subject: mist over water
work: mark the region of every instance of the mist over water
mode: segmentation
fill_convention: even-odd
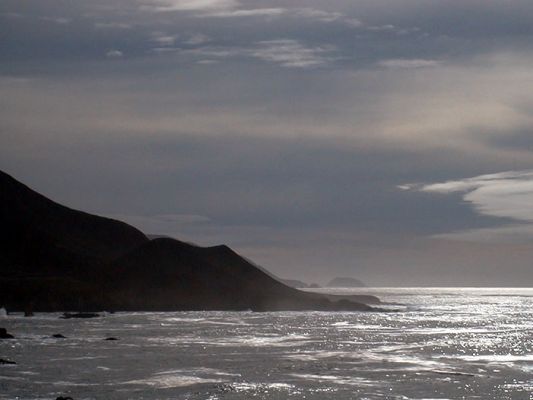
[[[52,399],[66,394],[76,399],[302,399],[533,399],[533,289],[395,288],[328,290],[328,292],[375,294],[397,311],[384,313],[294,312],[259,313],[238,312],[117,313],[90,320],[62,320],[59,313],[39,314],[32,318],[15,315],[0,318],[0,323],[17,339],[0,341],[0,358],[16,361],[18,365],[0,365],[0,399]],[[50,338],[55,333],[62,333],[67,339]],[[120,340],[106,341],[102,339],[113,336]]]

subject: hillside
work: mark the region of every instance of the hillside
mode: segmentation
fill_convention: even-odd
[[[0,172],[0,222],[2,229],[0,239],[0,304],[12,309],[24,309],[31,305],[35,311],[78,310],[247,310],[370,310],[362,303],[302,292],[284,285],[226,246],[219,246],[204,248],[169,238],[148,239],[142,232],[122,222],[89,214],[62,206],[33,191],[5,173]]]
[[[71,209],[58,204],[35,192],[10,176],[0,171],[0,221],[2,229],[0,231],[0,260],[2,267],[2,276],[56,275],[57,273],[78,275],[95,263],[111,260],[148,241],[143,233],[125,223]]]

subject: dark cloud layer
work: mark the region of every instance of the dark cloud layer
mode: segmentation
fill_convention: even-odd
[[[0,167],[44,193],[64,203],[93,212],[120,217],[152,233],[166,233],[204,244],[226,242],[279,275],[323,282],[336,275],[352,275],[380,285],[439,284],[528,285],[533,279],[528,267],[533,251],[526,245],[533,237],[527,221],[515,221],[506,213],[484,213],[465,193],[417,190],[437,182],[455,182],[489,173],[530,170],[533,164],[531,151],[533,59],[533,3],[524,1],[334,1],[273,1],[239,2],[235,0],[160,0],[75,2],[55,0],[21,2],[5,0],[0,7]],[[514,182],[492,181],[490,190],[501,191]],[[516,194],[510,189],[500,195],[481,199],[499,199]],[[499,269],[504,262],[511,272]],[[514,260],[510,267],[505,254]]]

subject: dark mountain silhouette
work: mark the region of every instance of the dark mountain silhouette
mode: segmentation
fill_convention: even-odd
[[[54,274],[58,272],[70,274],[82,273],[85,268],[91,266],[96,262],[113,259],[130,251],[148,240],[142,232],[124,223],[74,210],[58,204],[35,192],[8,175],[0,171],[0,220],[2,229],[0,231],[0,260],[2,264],[3,275],[41,275]]]
[[[122,222],[77,211],[58,204],[35,192],[0,170],[0,305],[21,310],[31,308],[36,311],[79,310],[273,310],[370,310],[369,306],[356,302],[358,298],[334,297],[298,291],[283,284],[226,246],[219,246],[204,248],[169,238],[148,239],[142,232]],[[370,302],[376,298],[363,298]]]

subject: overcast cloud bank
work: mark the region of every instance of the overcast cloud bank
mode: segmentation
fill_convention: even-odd
[[[327,2],[206,0],[124,0],[80,2],[4,0],[0,5],[0,167],[43,193],[71,206],[106,215],[120,215],[149,233],[164,233],[208,245],[225,242],[282,276],[326,282],[334,275],[352,275],[372,284],[453,284],[449,270],[464,272],[459,282],[474,284],[479,276],[490,271],[488,281],[503,285],[533,283],[531,240],[533,144],[533,3],[522,1],[473,1],[368,0]],[[499,271],[506,255],[513,254],[512,273]],[[409,186],[404,182],[435,182]]]

